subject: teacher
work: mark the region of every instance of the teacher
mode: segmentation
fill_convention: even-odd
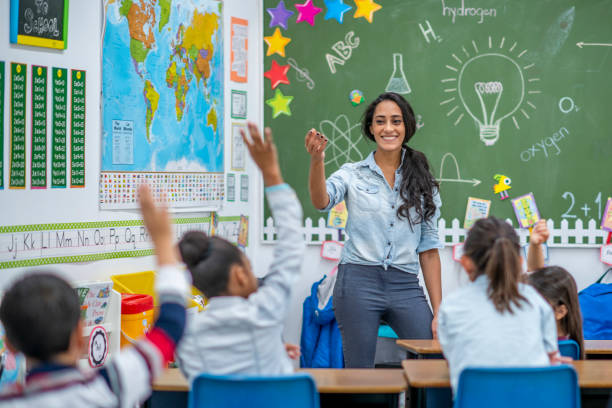
[[[348,239],[342,252],[333,299],[335,315],[342,335],[345,364],[346,368],[369,368],[374,366],[378,328],[381,320],[385,320],[400,338],[431,339],[436,327],[436,316],[441,300],[441,269],[438,248],[442,247],[438,237],[437,223],[441,202],[438,191],[439,186],[429,169],[429,164],[424,154],[405,145],[417,131],[414,113],[408,102],[399,94],[388,92],[382,94],[367,107],[362,119],[362,133],[377,145],[364,161],[345,164],[326,180],[324,160],[327,138],[313,128],[306,134],[305,147],[311,156],[309,188],[312,204],[321,211],[327,211],[345,199],[349,215],[346,228]],[[419,266],[422,270],[433,311],[433,315],[418,279]]]

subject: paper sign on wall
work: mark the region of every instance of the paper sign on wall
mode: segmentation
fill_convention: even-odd
[[[235,82],[247,82],[248,62],[248,20],[232,17],[231,20],[231,32],[230,79]]]
[[[471,228],[474,223],[479,219],[488,217],[489,212],[491,204],[490,200],[481,199],[472,197],[468,197],[468,199],[465,216],[464,223],[464,228],[467,229]]]
[[[602,218],[601,227],[602,229],[607,231],[612,232],[612,198],[608,198],[606,206]]]
[[[601,247],[600,258],[601,262],[602,262],[608,265],[612,266],[612,244],[608,244]]]
[[[536,224],[541,217],[537,208],[533,194],[534,193],[529,193],[510,200],[514,209],[520,228],[529,228]]]
[[[341,253],[344,246],[341,242],[335,241],[325,241],[322,243],[320,255],[324,259],[336,261],[340,259]]]

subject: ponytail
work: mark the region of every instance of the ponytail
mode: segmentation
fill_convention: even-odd
[[[192,275],[194,286],[203,293],[207,297],[212,297],[222,295],[226,292],[229,279],[229,272],[232,265],[237,264],[243,264],[243,256],[241,251],[234,245],[222,238],[218,237],[210,237],[200,231],[190,231],[185,234],[178,244],[179,251],[183,261]]]
[[[497,311],[513,313],[513,305],[521,309],[521,301],[529,302],[519,291],[519,284],[521,273],[520,246],[518,236],[512,227],[502,220],[492,217],[481,219],[474,224],[469,232],[464,245],[464,252],[476,265],[476,276],[485,274],[489,281],[487,292]]]
[[[507,237],[500,237],[495,240],[489,256],[484,267],[484,272],[489,279],[488,295],[499,312],[509,311],[512,314],[512,304],[519,308],[521,307],[520,301],[527,301],[525,297],[519,293],[518,286],[521,273],[521,268],[520,259],[517,255],[515,246]]]

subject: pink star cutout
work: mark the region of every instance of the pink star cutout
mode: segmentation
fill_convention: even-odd
[[[297,19],[296,23],[304,21],[308,22],[312,26],[314,26],[314,16],[319,13],[323,10],[313,5],[313,0],[308,0],[303,4],[296,4],[295,6],[299,13]]]

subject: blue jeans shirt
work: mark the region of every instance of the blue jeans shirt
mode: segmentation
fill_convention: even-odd
[[[431,249],[443,247],[438,235],[437,223],[440,213],[441,201],[438,191],[434,195],[434,201],[437,207],[434,215],[427,222],[413,223],[412,229],[407,219],[397,217],[397,209],[402,203],[400,188],[402,181],[400,166],[396,171],[395,183],[392,189],[374,159],[374,151],[363,161],[345,164],[327,179],[326,186],[330,201],[328,205],[323,211],[327,211],[345,199],[349,215],[346,227],[346,232],[349,238],[344,247],[340,263],[350,263],[366,265],[380,265],[386,268],[392,266],[403,271],[417,274],[419,270],[418,254]],[[412,220],[416,218],[416,211],[411,207],[410,213]]]

